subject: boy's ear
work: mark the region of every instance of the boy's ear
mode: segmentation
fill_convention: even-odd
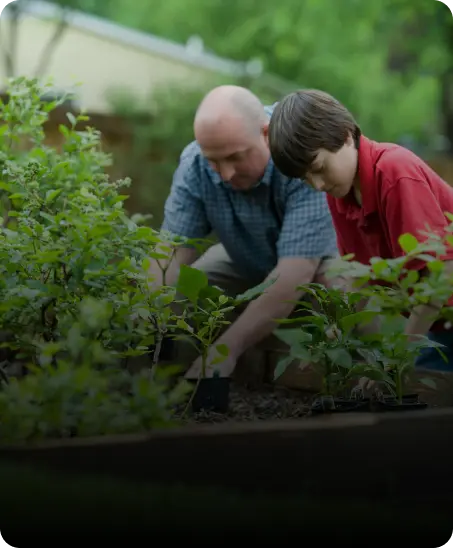
[[[355,146],[353,147],[357,148],[356,143],[356,141],[354,137],[351,132],[348,132],[348,136],[346,142],[346,144],[350,146]]]

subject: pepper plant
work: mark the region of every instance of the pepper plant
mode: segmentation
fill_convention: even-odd
[[[312,297],[313,301],[301,300],[296,305],[296,312],[291,318],[277,321],[283,326],[274,331],[275,335],[289,346],[289,354],[280,360],[275,370],[274,377],[279,378],[294,360],[300,360],[302,368],[312,365],[322,374],[323,383],[322,394],[328,396],[345,395],[351,380],[365,376],[371,379],[382,379],[386,375],[384,371],[376,367],[376,361],[373,355],[374,343],[366,343],[355,332],[358,325],[373,321],[378,312],[371,310],[356,310],[361,298],[359,293],[347,293],[337,289],[328,289],[319,284],[311,283],[297,288]],[[289,324],[296,327],[285,327]]]
[[[226,296],[220,288],[210,285],[206,272],[182,264],[176,288],[177,293],[186,298],[184,311],[181,317],[176,323],[181,333],[175,337],[180,340],[185,340],[194,346],[201,357],[202,365],[200,379],[206,376],[208,354],[223,329],[231,323],[230,315],[237,307],[250,301],[258,296],[274,282],[272,280],[266,281],[235,297]],[[219,364],[229,356],[229,348],[224,344],[215,345],[218,356],[211,360],[211,365]]]
[[[363,336],[361,340],[373,346],[372,358],[385,373],[381,380],[401,404],[405,382],[415,369],[415,362],[423,348],[435,348],[444,359],[446,358],[442,351],[442,346],[423,335],[408,337],[404,333],[405,319],[417,306],[426,304],[432,300],[446,302],[453,293],[453,281],[445,270],[445,264],[442,259],[448,246],[453,244],[453,238],[448,230],[444,235],[426,233],[422,242],[410,234],[403,234],[398,241],[405,254],[400,257],[389,259],[374,257],[368,265],[353,261],[353,256],[344,256],[331,270],[331,275],[346,274],[353,279],[357,294],[363,302],[366,302],[365,311],[373,311],[380,319],[379,328],[373,333]],[[452,315],[450,307],[445,306],[434,320],[448,320]],[[432,388],[434,382],[430,379],[421,380]],[[413,269],[417,262],[425,265],[424,269]]]

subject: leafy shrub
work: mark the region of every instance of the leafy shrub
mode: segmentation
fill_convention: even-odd
[[[0,230],[0,330],[3,334],[3,348],[25,363],[28,373],[25,378],[10,381],[1,394],[1,431],[5,437],[10,439],[23,416],[27,424],[17,430],[19,437],[90,434],[141,429],[167,422],[171,406],[186,393],[185,383],[179,383],[169,393],[165,384],[157,380],[163,375],[155,369],[133,377],[121,369],[128,357],[147,354],[154,348],[154,364],[159,362],[157,342],[177,324],[172,305],[176,294],[174,288],[164,286],[151,292],[148,282],[149,258],[165,258],[165,247],[186,243],[139,224],[143,216],[128,217],[122,206],[126,197],[119,190],[129,184],[128,180],[111,182],[104,171],[111,158],[101,150],[99,133],[92,127],[80,132],[75,126],[86,117],[68,114],[69,126],[59,126],[65,140],[60,150],[46,146],[44,127],[50,113],[60,103],[42,101],[44,91],[35,80],[19,78],[10,82],[7,103],[0,103],[0,184],[4,206],[2,226]],[[123,391],[112,388],[119,379],[124,385]]]
[[[169,426],[173,423],[173,407],[184,400],[190,389],[185,381],[171,386],[171,376],[177,371],[174,367],[152,371],[146,368],[135,375],[117,365],[111,354],[104,350],[97,339],[97,329],[104,327],[109,314],[109,303],[87,298],[81,302],[79,319],[68,332],[68,340],[42,345],[40,352],[40,366],[31,366],[29,374],[20,379],[11,379],[0,392],[0,439],[4,441],[31,441],[49,438],[79,437],[136,432],[158,427]],[[54,363],[48,359],[62,346],[68,349],[65,358],[60,358]],[[104,365],[102,369],[96,368],[97,365]]]

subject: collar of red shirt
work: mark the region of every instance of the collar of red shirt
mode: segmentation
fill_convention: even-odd
[[[377,152],[374,141],[367,138],[362,135],[360,138],[358,152],[358,169],[362,201],[362,206],[358,205],[352,191],[344,198],[337,200],[337,208],[349,218],[357,218],[366,216],[376,211],[378,206],[377,190],[375,168]]]

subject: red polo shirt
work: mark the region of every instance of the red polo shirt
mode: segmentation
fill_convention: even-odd
[[[358,205],[352,193],[345,198],[339,199],[328,196],[328,202],[336,231],[340,255],[353,253],[357,261],[368,264],[372,257],[394,258],[405,255],[397,240],[403,233],[412,233],[419,241],[424,238],[420,231],[442,232],[450,223],[443,212],[453,212],[453,189],[426,164],[409,150],[395,144],[379,143],[362,136],[360,140],[358,159],[362,206]],[[453,259],[453,247],[450,247],[445,258]],[[425,264],[419,261],[413,268],[422,268]],[[449,304],[453,306],[453,296]]]

